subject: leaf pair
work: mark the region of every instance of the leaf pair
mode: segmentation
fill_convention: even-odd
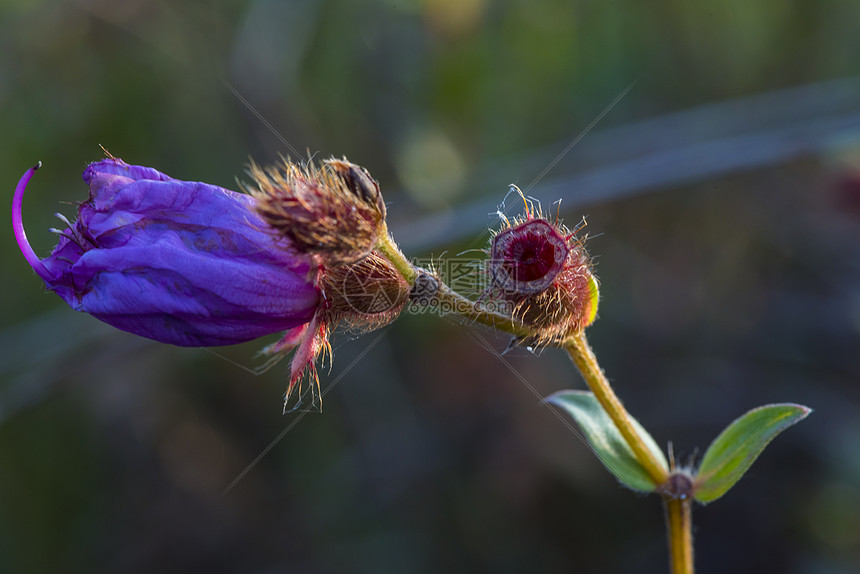
[[[808,407],[787,403],[762,406],[748,412],[730,424],[712,443],[706,451],[692,485],[695,499],[703,503],[708,503],[722,496],[743,476],[771,440],[784,430],[806,417],[812,411]],[[547,398],[547,402],[563,408],[580,426],[589,445],[604,465],[621,483],[634,490],[645,492],[655,491],[658,487],[637,459],[630,447],[591,392],[568,390],[556,393]],[[632,420],[633,425],[648,448],[669,472],[668,462],[655,441],[636,421]]]

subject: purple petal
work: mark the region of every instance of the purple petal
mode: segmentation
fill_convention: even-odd
[[[90,186],[90,199],[79,206],[78,220],[60,241],[51,256],[42,261],[45,283],[71,306],[127,331],[163,342],[184,346],[205,346],[238,343],[305,324],[311,319],[319,303],[319,292],[310,277],[311,265],[276,241],[253,210],[253,198],[205,183],[177,181],[151,168],[132,166],[111,158],[89,165],[83,177]]]
[[[12,217],[14,235],[21,251],[27,261],[38,275],[47,281],[54,277],[37,256],[28,241],[23,224],[22,213],[23,196],[27,186],[35,171],[41,167],[41,161],[38,164],[26,171],[19,181],[13,196]]]

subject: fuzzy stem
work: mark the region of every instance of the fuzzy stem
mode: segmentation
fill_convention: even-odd
[[[579,370],[588,387],[597,399],[603,409],[611,419],[632,450],[636,458],[651,478],[656,486],[663,484],[668,476],[668,471],[662,462],[658,460],[645,443],[632,424],[632,419],[613,390],[585,337],[584,333],[580,332],[568,338],[563,345]]]
[[[581,332],[566,339],[563,345],[570,355],[590,389],[629,445],[637,459],[657,486],[663,484],[668,476],[668,471],[649,449],[632,425],[632,419],[613,390],[598,363],[583,333]],[[441,281],[435,297],[454,312],[475,321],[520,337],[527,337],[532,334],[531,330],[515,318],[482,309],[474,302],[451,289]],[[386,257],[410,285],[414,283],[420,271],[408,261],[384,229],[376,246],[377,252]]]
[[[473,321],[508,333],[517,337],[527,337],[533,334],[531,330],[514,317],[487,310],[468,298],[458,293],[439,280],[439,288],[433,297],[439,301],[440,306]],[[414,284],[421,271],[413,265],[403,254],[388,234],[380,233],[380,239],[375,247],[376,251],[388,260],[410,285]]]
[[[534,332],[514,317],[483,309],[473,301],[461,295],[443,283],[440,283],[436,296],[440,303],[441,307],[452,309],[455,313],[474,321],[495,329],[500,330],[520,338],[527,338]]]
[[[670,574],[694,574],[692,535],[691,500],[689,498],[682,500],[664,496],[664,504],[668,538],[670,566]]]
[[[388,233],[387,226],[383,222],[383,227],[380,231],[378,240],[375,249],[390,262],[406,281],[411,285],[413,284],[418,275],[418,271],[404,255]]]

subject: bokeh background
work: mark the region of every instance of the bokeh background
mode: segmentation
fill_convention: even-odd
[[[694,513],[699,572],[840,574],[860,569],[860,2],[650,2],[430,0],[168,2],[164,0],[5,1],[0,4],[0,175],[9,202],[19,176],[39,159],[44,163],[26,196],[24,216],[34,249],[46,256],[54,244],[52,214],[87,196],[79,173],[106,149],[132,163],[151,165],[175,177],[235,188],[250,157],[269,163],[281,154],[347,157],[371,170],[385,191],[393,232],[411,257],[446,256],[484,247],[500,204],[512,215],[520,208],[504,195],[514,182],[547,206],[562,197],[561,214],[572,224],[586,214],[603,295],[599,321],[588,332],[598,356],[632,413],[684,462],[697,454],[736,416],[761,403],[792,401],[812,406],[814,415],[776,440],[734,491]],[[660,501],[625,492],[539,397],[583,385],[566,357],[555,351],[498,355],[508,341],[498,335],[434,316],[404,316],[382,333],[337,336],[323,415],[280,414],[286,364],[255,377],[257,343],[210,351],[163,346],[109,328],[47,294],[14,245],[8,209],[0,213],[3,289],[0,340],[0,571],[5,572],[609,572],[667,572]]]

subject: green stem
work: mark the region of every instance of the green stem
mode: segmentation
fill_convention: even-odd
[[[626,441],[637,459],[657,487],[664,484],[670,474],[662,461],[653,454],[632,424],[632,419],[613,390],[584,335],[580,332],[568,338],[561,344],[571,357],[589,388]],[[691,523],[691,500],[680,500],[669,497],[664,497],[672,574],[693,574]],[[477,322],[522,338],[532,335],[531,330],[515,318],[486,310],[473,301],[459,294],[437,279],[439,285],[434,297],[453,312]],[[388,260],[411,286],[423,271],[411,264],[385,230],[376,246],[377,252]]]
[[[689,498],[682,500],[664,496],[664,504],[668,538],[671,574],[694,574],[692,535],[691,500]]]
[[[443,283],[440,283],[436,296],[439,301],[440,307],[452,309],[454,313],[458,314],[473,321],[510,334],[516,337],[526,338],[533,334],[531,330],[514,317],[487,310],[466,297],[462,296]]]
[[[473,321],[508,333],[517,337],[529,337],[533,331],[527,327],[514,317],[489,310],[475,302],[461,295],[442,282],[437,277],[438,289],[434,296],[440,306]],[[381,237],[375,248],[377,252],[388,260],[411,286],[422,271],[411,264],[386,232]]]
[[[585,337],[584,333],[580,332],[568,338],[564,343],[564,347],[567,351],[580,372],[587,385],[604,410],[616,426],[630,447],[638,461],[649,475],[656,486],[663,484],[668,477],[668,471],[664,465],[652,452],[638,433],[632,423],[632,419],[613,390]]]
[[[639,461],[657,486],[663,484],[669,475],[664,465],[650,450],[633,426],[631,418],[614,392],[598,363],[583,333],[581,332],[568,338],[563,344],[581,373],[586,383],[605,411],[613,421]],[[529,328],[513,317],[485,310],[469,299],[457,293],[440,281],[438,290],[435,296],[441,304],[451,308],[453,312],[483,324],[509,333],[519,337],[527,337],[532,334]],[[389,260],[411,286],[421,272],[409,262],[385,230],[376,246],[376,250]]]
[[[383,222],[383,227],[380,231],[379,235],[379,239],[375,247],[376,251],[388,260],[409,284],[413,284],[418,275],[418,271],[404,255],[388,233],[387,226]]]
[[[583,333],[579,333],[568,338],[563,344],[581,373],[586,383],[603,408],[613,421],[631,448],[634,454],[656,485],[663,484],[668,476],[667,470],[648,448],[633,426],[629,415],[612,389],[597,361]],[[479,306],[473,301],[459,294],[440,281],[438,290],[435,296],[440,303],[461,316],[520,337],[527,337],[532,334],[530,329],[515,318],[486,310]],[[403,254],[384,229],[376,246],[377,252],[386,257],[410,285],[414,283],[420,272]]]

